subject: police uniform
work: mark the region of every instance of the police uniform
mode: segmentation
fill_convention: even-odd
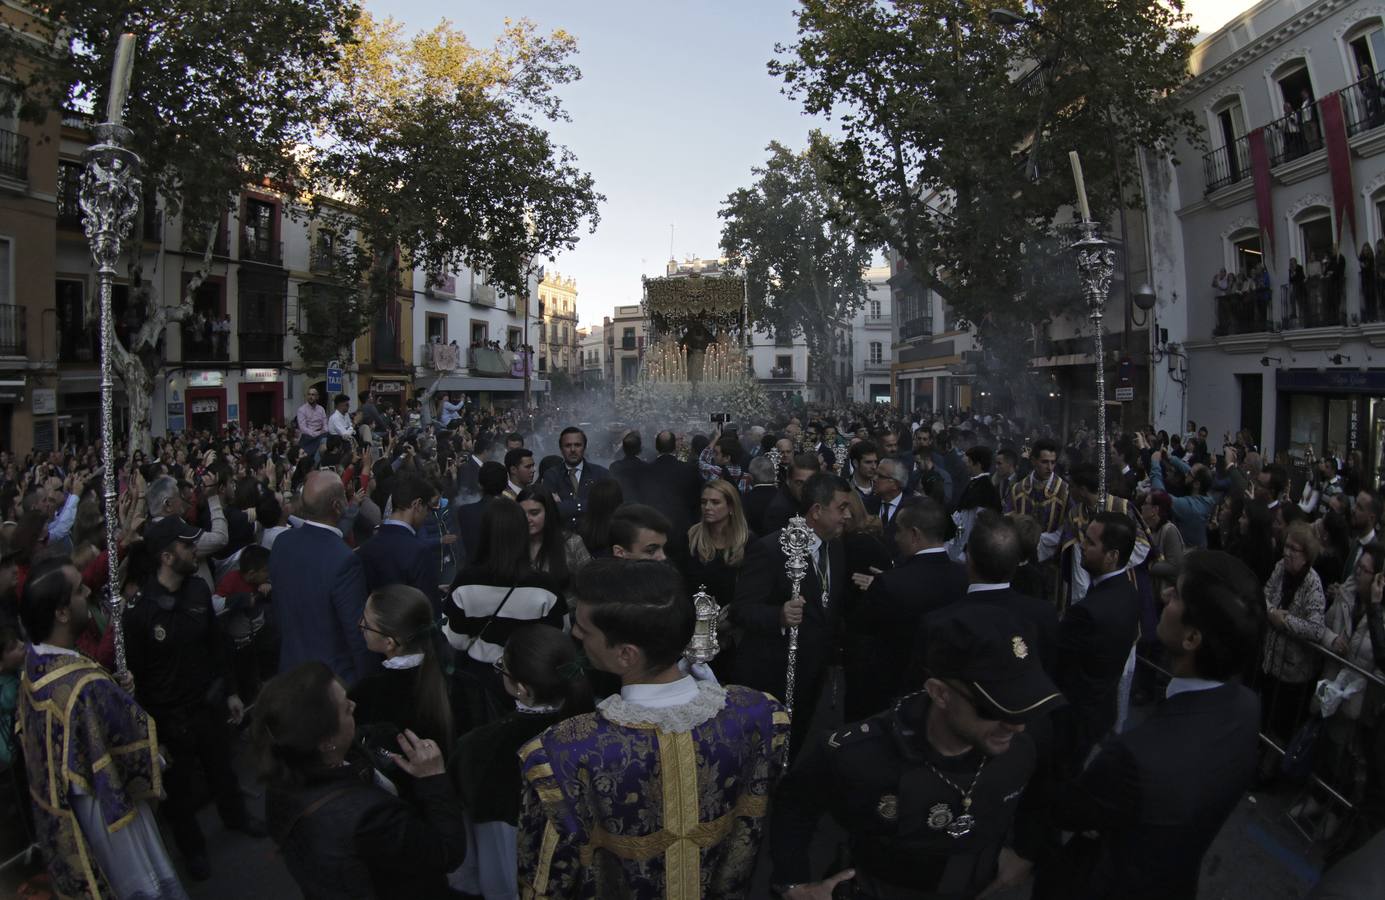
[[[994,880],[999,852],[1008,841],[1024,789],[1036,769],[1036,745],[1029,734],[1015,733],[1006,751],[992,757],[976,747],[958,756],[943,756],[925,737],[932,699],[923,691],[901,698],[892,709],[812,740],[781,784],[776,795],[771,830],[774,888],[780,892],[835,872],[812,871],[809,850],[820,814],[829,811],[848,834],[848,864],[857,874],[843,885],[852,896],[882,900],[961,900],[973,897]],[[1045,715],[1063,699],[1039,665],[1027,627],[1006,610],[978,605],[964,605],[929,618],[930,669],[936,677],[964,683],[979,704],[982,718],[1021,722]]]

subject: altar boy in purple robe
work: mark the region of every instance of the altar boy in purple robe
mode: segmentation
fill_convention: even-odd
[[[623,687],[591,713],[563,721],[520,748],[525,787],[519,826],[519,881],[521,898],[713,897],[732,898],[748,896],[770,794],[784,767],[789,718],[778,702],[762,692],[695,677],[680,667],[680,659],[693,634],[695,618],[691,601],[675,571],[662,562],[612,559],[594,561],[576,576],[574,633],[593,667],[619,676]]]
[[[18,722],[39,839],[56,892],[62,897],[187,899],[170,861],[149,803],[161,794],[160,761],[154,720],[131,698],[132,682],[122,687],[103,667],[76,651],[76,639],[89,622],[88,591],[75,567],[66,558],[54,558],[35,566],[28,577],[21,605],[21,618],[31,642],[20,687]]]

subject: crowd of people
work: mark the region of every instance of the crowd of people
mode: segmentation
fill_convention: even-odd
[[[1203,855],[1248,790],[1272,790],[1334,863],[1323,883],[1364,884],[1385,823],[1384,541],[1376,538],[1381,499],[1358,454],[1264,458],[1249,431],[1213,443],[1206,428],[1061,435],[999,415],[901,413],[886,404],[786,410],[767,422],[645,429],[570,425],[560,408],[529,418],[439,396],[391,411],[369,394],[335,397],[330,414],[314,390],[287,425],[172,435],[118,456],[118,543],[107,547],[98,447],[0,458],[0,753],[31,802],[22,805],[54,890],[64,896],[183,897],[185,881],[237,877],[214,867],[199,812],[211,800],[223,827],[274,843],[303,896],[442,897],[976,897],[1031,881],[1034,898],[1196,898]],[[841,861],[813,853],[824,817],[846,835]],[[249,751],[265,804],[248,804],[238,747]],[[710,663],[684,655],[698,629],[720,645]],[[711,594],[722,614],[699,622],[693,592]]]

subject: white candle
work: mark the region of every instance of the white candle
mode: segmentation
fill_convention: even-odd
[[[135,45],[135,34],[125,33],[120,36],[112,72],[112,82],[106,112],[106,121],[116,124],[121,124],[123,117],[123,109],[131,78]]]
[[[1082,221],[1086,222],[1091,220],[1090,212],[1086,193],[1083,174],[1078,152],[1074,150],[1069,152],[1069,158],[1076,186],[1080,212]]]

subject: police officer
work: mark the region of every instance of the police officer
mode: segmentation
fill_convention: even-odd
[[[1062,696],[1041,668],[1030,628],[1003,608],[980,604],[955,604],[925,620],[928,676],[922,691],[903,697],[889,710],[811,741],[779,787],[770,826],[774,890],[790,900],[828,899],[837,883],[846,882],[853,896],[878,900],[961,900],[974,897],[997,879],[1007,884],[1024,878],[1039,842],[1034,829],[1020,829],[1027,845],[1018,853],[1006,846],[1021,796],[1036,767],[1036,746],[1025,727],[1063,703]],[[851,869],[812,883],[809,849],[820,814],[827,810],[847,831]]]
[[[231,733],[227,726],[239,724],[245,711],[236,691],[228,644],[217,624],[211,591],[199,576],[196,544],[203,532],[178,516],[168,516],[147,527],[144,540],[156,572],[142,585],[140,595],[123,617],[128,666],[136,680],[138,702],[154,717],[160,742],[168,749],[169,767],[163,779],[168,798],[163,807],[193,879],[203,880],[210,876],[205,839],[196,819],[200,797],[196,771],[200,767],[226,827],[257,837],[265,835],[263,824],[248,815],[230,760]]]

